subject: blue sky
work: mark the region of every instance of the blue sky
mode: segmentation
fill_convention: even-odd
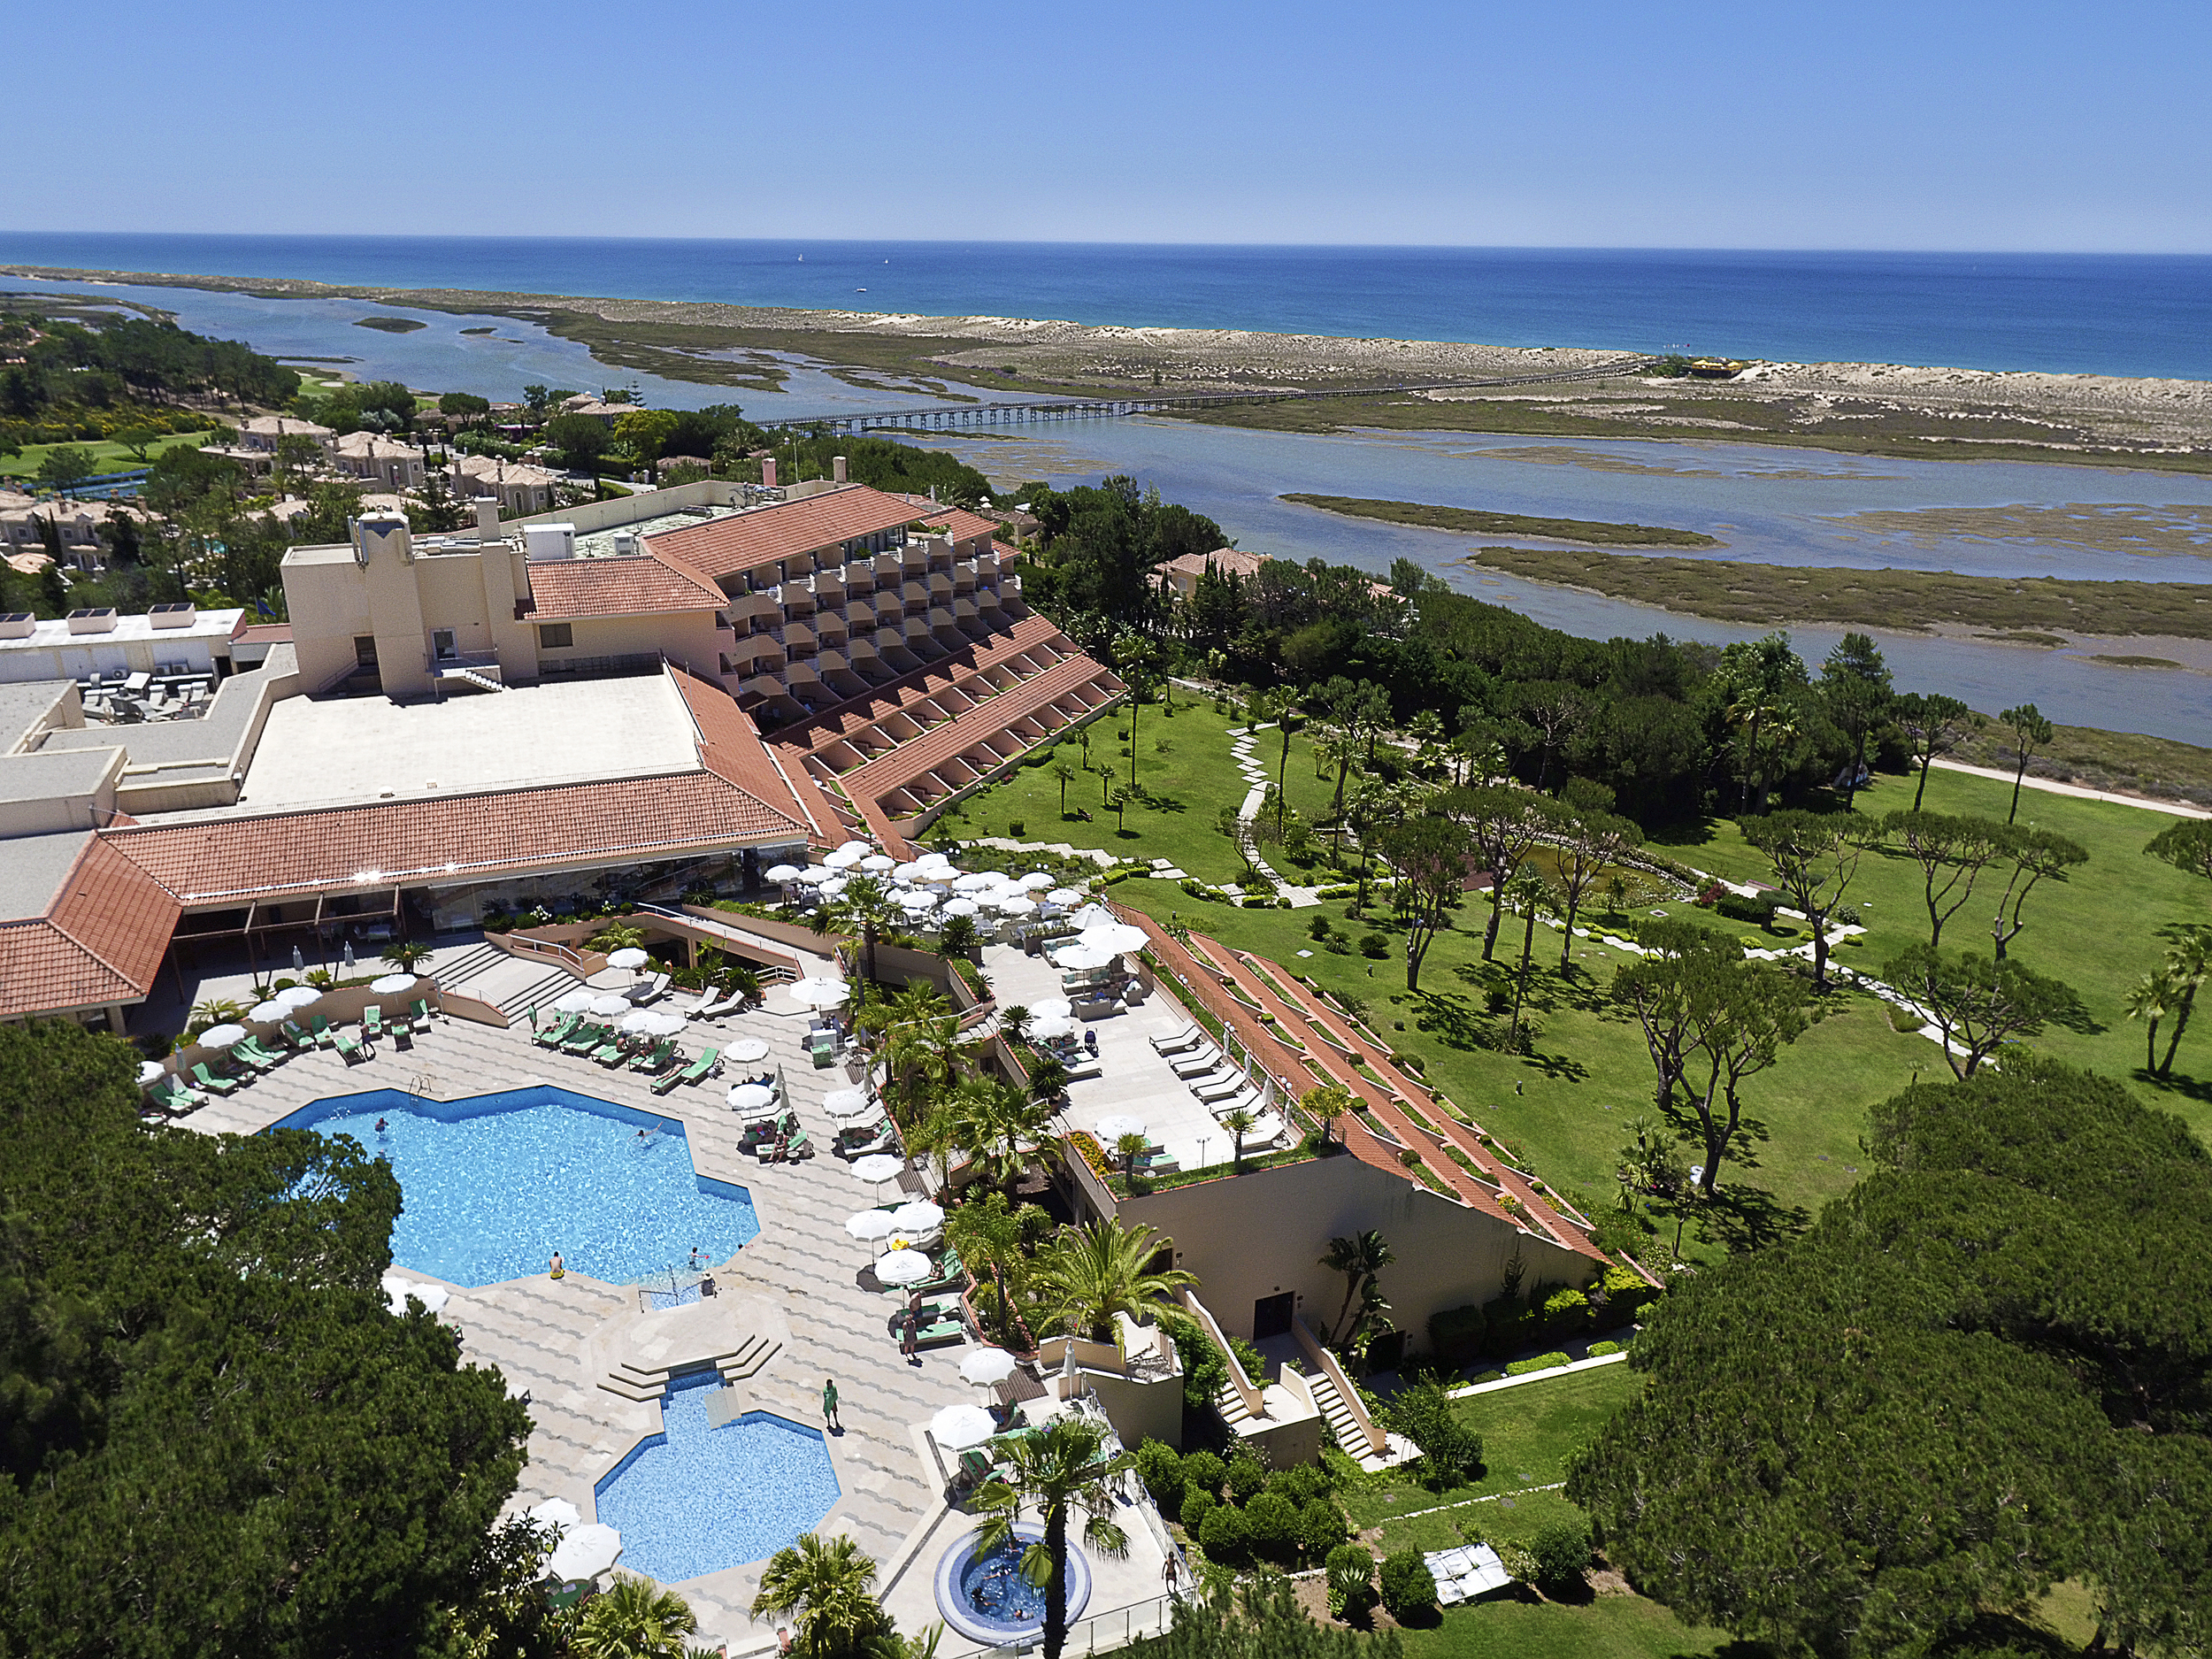
[[[3,227],[25,229],[1555,245],[2212,251],[2212,134],[2200,79],[2212,55],[2212,4],[1764,1],[1760,4],[147,4],[114,0],[94,14],[44,4],[11,13]]]

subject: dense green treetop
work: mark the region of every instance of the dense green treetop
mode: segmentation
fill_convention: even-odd
[[[140,1125],[131,1049],[111,1038],[51,1025],[0,1028],[0,1650],[13,1655],[362,1655],[422,1652],[482,1582],[490,1529],[519,1471],[529,1419],[495,1372],[460,1366],[456,1334],[419,1310],[393,1317],[379,1287],[400,1193],[388,1167],[350,1143],[290,1131],[242,1139]]]

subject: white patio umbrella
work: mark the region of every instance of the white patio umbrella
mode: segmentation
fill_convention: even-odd
[[[995,907],[1003,914],[1013,916],[1033,914],[1039,908],[1036,901],[1022,894],[1014,893],[997,900]]]
[[[822,1009],[838,1006],[847,1001],[850,994],[849,986],[845,981],[817,977],[810,977],[794,982],[787,988],[794,999],[805,1006]]]
[[[244,1040],[248,1034],[243,1026],[236,1024],[221,1024],[204,1030],[196,1041],[203,1048],[225,1049]]]
[[[834,872],[842,872],[856,866],[864,855],[858,853],[848,853],[841,850],[827,855],[824,861],[825,866]]]
[[[877,853],[864,857],[860,862],[860,867],[864,871],[878,874],[894,871],[898,862],[886,855]]]
[[[165,1073],[166,1069],[157,1062],[147,1061],[142,1063],[138,1069],[137,1080],[142,1088],[159,1080]]]
[[[1062,997],[1045,998],[1030,1005],[1030,1010],[1033,1019],[1051,1018],[1071,1018],[1074,1013],[1071,1000]]]
[[[974,1349],[964,1357],[958,1369],[963,1379],[972,1384],[987,1386],[1004,1380],[1018,1368],[1018,1363],[1011,1354],[1000,1348],[983,1347]]]
[[[573,1504],[565,1499],[549,1499],[528,1510],[528,1518],[541,1525],[564,1530],[581,1525],[580,1513]]]
[[[321,999],[323,993],[316,987],[302,985],[288,987],[279,992],[275,999],[295,1009],[309,1006]]]
[[[872,1154],[855,1161],[851,1167],[854,1175],[867,1185],[877,1186],[897,1178],[906,1167],[902,1159],[887,1154]],[[889,1220],[890,1211],[877,1211],[872,1213],[882,1214]],[[891,1230],[897,1230],[895,1222]]]
[[[1029,872],[1020,878],[1016,885],[1027,891],[1035,892],[1051,888],[1055,885],[1056,879],[1048,873],[1041,871]]]
[[[639,947],[626,947],[612,952],[608,958],[608,965],[618,970],[634,970],[642,966],[650,960],[649,953]]]
[[[1126,923],[1115,922],[1084,927],[1079,938],[1084,946],[1119,954],[1141,950],[1148,947],[1150,941],[1148,934],[1141,928]]]
[[[1081,904],[1084,895],[1079,890],[1068,887],[1055,888],[1045,895],[1047,902],[1063,908]]]
[[[414,1283],[392,1274],[382,1279],[380,1287],[386,1294],[388,1310],[396,1316],[404,1314],[409,1298],[421,1302],[426,1310],[433,1314],[441,1311],[449,1299],[449,1292],[441,1286]]]
[[[797,879],[807,885],[818,886],[833,879],[837,872],[825,864],[821,865],[810,865],[799,872]]]
[[[402,972],[383,975],[373,981],[369,988],[372,992],[380,995],[396,995],[413,988],[417,982],[417,976],[411,973]]]
[[[277,1023],[289,1018],[291,1014],[290,1005],[274,999],[256,1005],[246,1018],[256,1023]]]
[[[918,861],[918,878],[928,881],[953,881],[961,873],[949,860],[933,855]]]
[[[774,1098],[773,1091],[768,1086],[741,1082],[730,1087],[726,1096],[729,1105],[734,1110],[744,1111],[761,1110],[770,1105]]]
[[[589,1011],[601,1017],[611,1018],[630,1011],[633,1006],[626,997],[612,994],[601,994],[594,996],[588,1005]]]
[[[872,843],[864,840],[853,839],[841,844],[835,850],[836,855],[849,855],[855,858],[864,856],[875,850]]]
[[[974,893],[1000,885],[1000,878],[996,872],[974,872],[956,877],[950,884],[957,892]]]
[[[844,1226],[850,1235],[864,1241],[875,1241],[888,1238],[896,1229],[888,1210],[876,1209],[859,1212],[849,1217]]]
[[[1078,930],[1087,930],[1094,926],[1117,924],[1118,919],[1102,904],[1094,902],[1082,906],[1070,919]]]
[[[650,1015],[646,1030],[648,1035],[664,1037],[676,1035],[683,1030],[687,1022],[682,1015],[674,1011]]]
[[[1148,1127],[1144,1121],[1132,1115],[1118,1114],[1101,1118],[1094,1125],[1096,1135],[1110,1150],[1112,1144],[1125,1135],[1147,1135]]]
[[[581,1524],[568,1530],[547,1561],[547,1571],[563,1584],[592,1578],[611,1568],[621,1555],[624,1548],[619,1532],[601,1523]]]
[[[957,896],[945,902],[943,909],[946,916],[972,917],[979,913],[982,908],[975,899],[966,896]]]
[[[764,874],[764,879],[779,884],[787,884],[801,879],[803,872],[802,867],[783,864],[770,868]]]
[[[869,1091],[860,1088],[845,1088],[830,1092],[824,1099],[825,1110],[833,1120],[841,1122],[856,1120],[867,1115],[876,1107],[874,1098]]]
[[[933,1276],[936,1270],[926,1253],[918,1249],[894,1249],[879,1257],[874,1263],[874,1271],[878,1279],[886,1284],[902,1286],[916,1284]]]
[[[933,1439],[948,1451],[956,1451],[981,1444],[998,1432],[997,1425],[989,1413],[973,1404],[960,1404],[941,1409],[931,1420],[930,1430]]]
[[[622,1018],[619,1023],[619,1030],[631,1034],[644,1034],[657,1024],[660,1017],[648,1010],[636,1010]]]
[[[909,861],[895,864],[891,872],[895,880],[910,882],[922,876],[924,866],[920,861]]]
[[[1116,953],[1078,943],[1075,947],[1060,951],[1055,959],[1059,966],[1068,971],[1085,972],[1108,967],[1118,958]]]
[[[847,882],[841,876],[833,876],[833,878],[821,883],[818,889],[823,897],[833,899],[838,896],[846,889]]]
[[[769,1045],[764,1041],[748,1038],[740,1040],[729,1045],[725,1051],[726,1058],[739,1062],[756,1062],[766,1057],[769,1052]]]
[[[889,1212],[897,1230],[902,1233],[924,1233],[942,1225],[946,1212],[936,1203],[925,1200],[917,1200],[902,1205]]]
[[[1028,1028],[1033,1038],[1047,1040],[1061,1038],[1071,1034],[1078,1023],[1069,1015],[1034,1018]]]
[[[580,987],[565,994],[553,1003],[555,1010],[565,1013],[580,1014],[590,1010],[597,994]]]
[[[903,909],[910,912],[922,913],[934,909],[939,902],[938,895],[925,889],[910,891],[902,895],[899,901]]]

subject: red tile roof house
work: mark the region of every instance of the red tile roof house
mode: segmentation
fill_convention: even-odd
[[[1056,732],[1103,711],[1122,684],[1024,605],[987,518],[858,487],[817,483],[762,505],[744,486],[707,481],[505,525],[482,503],[475,532],[415,539],[397,514],[367,513],[345,545],[291,549],[283,565],[292,639],[253,641],[265,662],[227,680],[206,720],[29,735],[26,746],[60,745],[88,774],[99,756],[107,791],[65,847],[48,832],[0,849],[26,876],[10,886],[0,1018],[57,1012],[110,1019],[148,995],[172,935],[278,942],[343,916],[412,914],[434,927],[472,926],[487,897],[581,890],[600,879],[772,864],[860,833],[895,851],[946,805]]]

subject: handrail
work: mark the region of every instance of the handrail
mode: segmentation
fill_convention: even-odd
[[[524,933],[509,932],[486,934],[486,941],[511,955],[525,956],[549,956],[559,962],[580,978],[588,979],[605,967],[604,956],[581,950],[559,941],[541,939]]]
[[[1335,1355],[1318,1342],[1300,1315],[1293,1314],[1293,1333],[1299,1348],[1330,1379],[1366,1440],[1372,1455],[1384,1455],[1388,1450],[1386,1433],[1375,1423]]]
[[[1184,1287],[1180,1294],[1185,1307],[1196,1319],[1223,1356],[1230,1382],[1248,1413],[1255,1419],[1265,1417],[1263,1393],[1248,1376],[1215,1318],[1189,1288]]]

